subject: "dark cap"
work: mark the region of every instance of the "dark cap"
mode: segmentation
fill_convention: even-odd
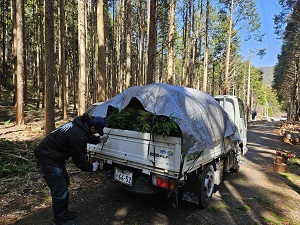
[[[105,125],[105,121],[102,117],[98,116],[94,116],[96,117],[91,117],[90,121],[90,125],[95,127],[97,129],[100,136],[103,136],[104,132],[103,134],[103,130],[106,124]]]

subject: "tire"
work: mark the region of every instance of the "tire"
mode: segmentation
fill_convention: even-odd
[[[234,158],[234,165],[231,169],[230,171],[233,172],[237,172],[235,173],[239,172],[241,164],[241,151],[239,145],[237,148],[237,151]]]
[[[201,187],[200,192],[199,203],[198,203],[201,208],[205,208],[210,204],[215,185],[214,182],[214,169],[212,165],[210,164],[206,166],[201,176]]]

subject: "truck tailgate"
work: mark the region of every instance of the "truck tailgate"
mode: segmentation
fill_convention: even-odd
[[[105,128],[104,135],[108,135],[108,140],[104,145],[100,144],[96,145],[90,144],[87,145],[87,150],[94,155],[94,157],[101,159],[110,164],[115,163],[139,169],[141,169],[144,173],[149,174],[152,172],[167,174],[173,177],[177,177],[180,169],[181,155],[181,138],[175,137],[166,137],[165,139],[161,136],[151,136],[150,133],[145,133],[133,131],[116,129]]]

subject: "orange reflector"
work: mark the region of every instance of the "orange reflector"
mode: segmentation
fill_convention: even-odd
[[[175,181],[174,180],[170,180],[169,183],[169,190],[174,191],[175,189]]]

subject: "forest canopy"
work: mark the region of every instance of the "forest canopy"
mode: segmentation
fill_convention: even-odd
[[[66,118],[66,110],[71,107],[76,110],[78,115],[82,114],[90,104],[108,100],[131,86],[153,83],[166,83],[199,89],[212,95],[223,94],[236,95],[243,99],[249,109],[259,109],[263,115],[267,113],[268,89],[262,82],[262,72],[250,64],[253,54],[263,54],[263,50],[254,49],[245,60],[240,54],[242,43],[249,40],[261,41],[263,35],[260,30],[261,23],[257,12],[256,1],[230,0],[199,0],[195,1],[171,0],[105,0],[76,0],[64,1],[20,0],[12,1],[6,0],[1,2],[0,32],[2,51],[0,63],[1,67],[0,104],[16,104],[16,124],[24,123],[24,106],[30,102],[37,108],[45,108],[46,133],[54,128],[54,108],[61,108],[62,116]]]

